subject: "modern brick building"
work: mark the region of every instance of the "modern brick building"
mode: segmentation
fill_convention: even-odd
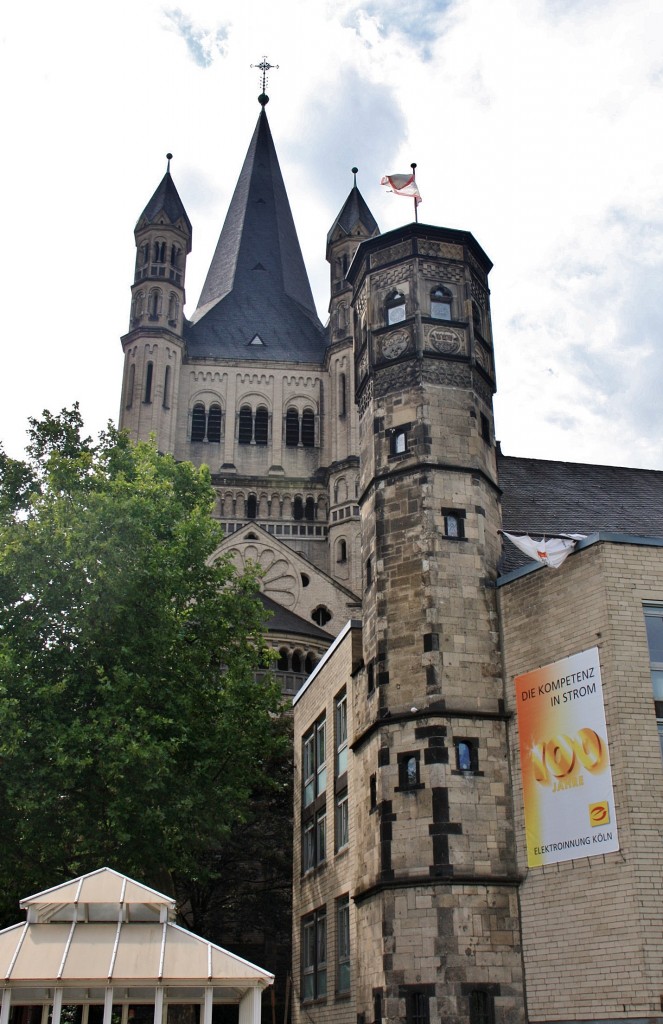
[[[198,306],[189,319],[183,317],[185,272],[192,227],[168,171],[135,227],[137,254],[120,423],[140,439],[155,433],[161,449],[210,468],[226,535],[219,551],[260,564],[284,691],[294,695],[295,769],[292,1006],[296,1022],[512,1024],[523,1021],[606,1021],[663,1019],[663,809],[663,773],[656,721],[663,719],[663,473],[505,457],[495,442],[492,401],[496,385],[488,280],[491,263],[471,233],[416,223],[383,234],[355,185],[326,237],[330,280],[329,323],[318,321],[263,105]],[[503,538],[502,529],[536,536],[585,535],[559,569],[527,560]],[[553,675],[542,687],[551,732],[524,737],[521,764],[519,724],[525,676],[546,666]]]

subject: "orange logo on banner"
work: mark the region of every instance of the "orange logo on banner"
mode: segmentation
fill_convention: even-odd
[[[605,825],[610,823],[610,817],[608,800],[589,804],[589,816],[591,825],[594,827],[601,825]]]

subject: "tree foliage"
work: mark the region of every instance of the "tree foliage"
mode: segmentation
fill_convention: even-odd
[[[105,864],[163,888],[204,886],[217,877],[212,851],[223,846],[247,818],[252,790],[269,788],[269,766],[288,742],[274,723],[280,697],[273,686],[254,677],[266,663],[263,608],[256,599],[257,579],[250,573],[239,574],[227,560],[209,561],[222,536],[210,513],[214,496],[208,472],[159,454],[152,444],[134,444],[110,427],[95,443],[84,434],[78,408],[31,421],[27,460],[13,461],[0,450],[0,848],[0,915],[15,920],[17,897]]]

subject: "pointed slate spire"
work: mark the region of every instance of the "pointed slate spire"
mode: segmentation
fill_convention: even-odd
[[[163,212],[171,224],[176,224],[178,220],[183,219],[190,235],[192,231],[192,227],[183,204],[175,186],[168,166],[168,169],[140,217],[137,226],[143,226],[147,223],[156,223]],[[170,153],[168,163],[170,165]]]
[[[236,358],[319,361],[323,357],[325,345],[324,332],[318,318],[266,114],[263,105],[230,205],[197,307],[186,335],[190,355],[232,356]],[[257,334],[263,345],[250,344]]]
[[[379,232],[378,225],[355,183],[327,235],[327,246],[343,235],[355,235],[358,228],[362,228],[362,237],[371,237]]]

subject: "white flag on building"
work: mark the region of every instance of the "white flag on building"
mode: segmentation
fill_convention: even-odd
[[[554,568],[558,568],[575,547],[578,541],[584,539],[586,535],[578,534],[568,534],[550,537],[542,537],[539,541],[527,535],[516,535],[503,531],[503,535],[509,539],[517,548],[536,561]]]

